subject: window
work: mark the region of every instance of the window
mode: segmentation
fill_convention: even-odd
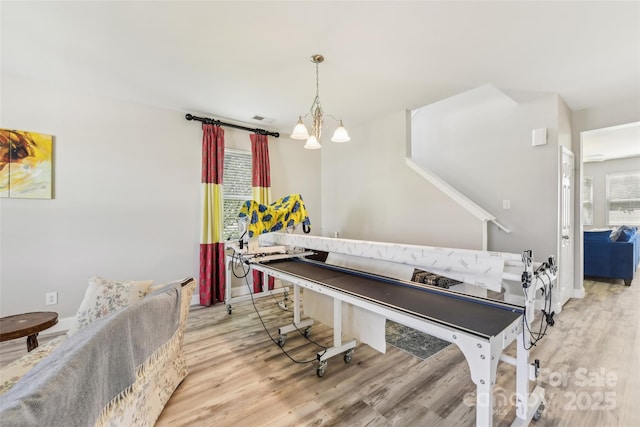
[[[252,198],[252,160],[250,152],[231,150],[227,149],[225,152],[224,165],[223,188],[224,193],[223,198],[224,224],[224,239],[236,239],[240,237],[237,221],[239,211],[243,202]]]
[[[583,225],[593,225],[593,177],[589,176],[585,176],[583,183]]]
[[[606,174],[607,206],[608,225],[640,225],[640,171],[633,172],[610,174]]]

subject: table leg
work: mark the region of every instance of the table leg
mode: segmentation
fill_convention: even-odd
[[[30,352],[34,349],[38,347],[38,343],[37,339],[38,333],[34,333],[36,334],[29,335],[27,338],[27,346],[28,352]]]

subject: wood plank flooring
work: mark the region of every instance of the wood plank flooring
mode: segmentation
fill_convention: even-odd
[[[475,391],[465,359],[457,347],[451,345],[424,362],[389,345],[386,354],[380,354],[366,345],[358,345],[350,365],[338,357],[330,360],[324,378],[317,378],[314,363],[300,364],[290,361],[268,337],[250,301],[235,305],[233,315],[228,315],[224,306],[192,309],[185,337],[185,347],[190,373],[173,395],[157,422],[156,426],[473,426],[475,422]],[[546,410],[535,426],[599,426],[634,427],[640,425],[640,412],[637,407],[640,391],[640,280],[636,279],[630,287],[623,286],[622,281],[585,281],[586,298],[568,302],[547,335],[531,352],[531,359],[540,359],[543,374],[537,380],[546,390]],[[515,367],[500,363],[498,370],[494,426],[509,426],[514,418],[513,394],[515,389]],[[277,327],[288,322],[293,315],[278,308],[275,298],[266,297],[255,302],[268,330],[276,337]],[[290,334],[285,346],[293,358],[313,361],[319,347],[298,335]],[[21,339],[0,344],[0,368],[26,351],[26,345]],[[311,338],[322,345],[331,345],[331,330],[323,325],[314,325]],[[506,352],[515,357],[515,343]],[[52,336],[40,335],[41,344]]]

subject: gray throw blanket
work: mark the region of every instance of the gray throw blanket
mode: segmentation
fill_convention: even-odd
[[[11,389],[0,397],[0,423],[2,427],[51,426],[93,426],[104,407],[113,399],[128,388],[136,380],[136,369],[146,361],[154,352],[171,338],[177,329],[180,317],[180,284],[166,287],[163,292],[147,296],[141,301],[113,314],[95,321],[65,341],[30,371]]]

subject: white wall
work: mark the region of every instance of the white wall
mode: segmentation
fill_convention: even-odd
[[[563,146],[575,153],[575,149],[574,148],[575,142],[572,136],[572,112],[562,98],[558,97],[555,98],[557,102],[558,120],[557,141],[560,146]]]
[[[640,170],[640,157],[629,157],[631,158],[618,159],[599,162],[592,162],[584,163],[583,170],[583,176],[591,176],[593,180],[593,224],[589,226],[584,226],[585,229],[600,228],[605,228],[610,227],[607,223],[606,175],[611,173],[632,172]]]
[[[558,213],[559,123],[562,123],[562,142],[569,145],[568,118],[559,116],[559,110],[565,104],[555,95],[545,95],[525,102],[517,103],[494,88],[488,85],[439,103],[420,109],[413,118],[411,158],[419,165],[433,172],[463,194],[496,217],[498,221],[511,230],[510,235],[491,225],[488,242],[488,250],[519,253],[527,249],[533,249],[535,259],[542,260],[551,255],[557,255]],[[532,146],[532,129],[547,128],[548,144],[539,146]],[[510,209],[503,209],[503,200],[510,201]]]
[[[54,135],[54,200],[0,199],[0,312],[2,316],[29,311],[54,310],[63,318],[75,315],[90,276],[95,275],[117,279],[151,279],[160,282],[191,276],[197,277],[199,248],[201,124],[184,120],[185,112],[167,110],[86,94],[4,73],[2,82],[0,127],[39,132]],[[319,161],[305,156],[304,150],[292,151],[288,144],[271,138],[273,194],[302,192],[309,206],[319,212],[320,188],[318,175],[297,173],[304,166],[313,173],[319,171]],[[249,150],[249,136],[247,132],[224,128],[227,147]],[[59,305],[45,306],[45,292],[59,292]],[[301,177],[295,182],[289,182],[289,167]]]
[[[573,149],[576,156],[578,166],[582,167],[582,150],[581,133],[588,131],[626,124],[640,121],[640,95],[636,95],[635,97],[631,97],[627,100],[612,104],[576,111],[572,113],[572,132],[574,144]],[[577,206],[581,207],[581,200],[576,200]],[[576,216],[580,215],[581,209],[576,209]],[[576,218],[576,224],[581,222]]]
[[[311,235],[321,235],[322,229],[322,217],[320,183],[321,167],[321,160],[320,153],[316,150],[303,149],[304,141],[293,140],[286,134],[281,134],[280,138],[276,140],[271,139],[269,147],[270,151],[272,194],[273,201],[288,194],[302,194],[311,223]]]
[[[408,167],[405,162],[408,136],[408,112],[402,111],[349,130],[352,141],[341,144],[324,141],[322,151],[322,199],[323,235],[331,236],[338,231],[343,238],[474,249],[480,249],[482,244],[482,229],[479,222],[466,211]]]

